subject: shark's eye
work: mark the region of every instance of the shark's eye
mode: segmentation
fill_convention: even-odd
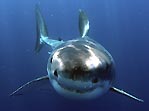
[[[97,83],[98,81],[98,77],[97,79],[96,77],[92,79],[92,83]]]
[[[54,76],[58,77],[57,70],[54,71]]]
[[[52,62],[53,58],[51,58],[50,61],[51,64]]]

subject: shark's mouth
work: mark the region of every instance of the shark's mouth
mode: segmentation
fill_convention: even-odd
[[[95,87],[80,89],[82,88],[76,88],[72,86],[71,88],[70,86],[68,87],[65,85],[57,81],[58,85],[65,90],[67,90],[67,91],[81,94],[88,93],[93,91],[97,88]]]
[[[101,83],[93,84],[89,81],[84,82],[82,81],[75,81],[67,80],[66,82],[66,79],[61,80],[59,79],[53,79],[55,80],[51,80],[53,86],[56,91],[61,95],[69,98],[84,99],[90,99],[98,97],[96,96],[100,96],[102,95],[106,92],[108,91],[109,87],[109,83],[103,82],[104,85],[99,84]]]

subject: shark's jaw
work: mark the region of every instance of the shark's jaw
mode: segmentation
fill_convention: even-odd
[[[90,83],[82,83],[81,87],[80,85],[81,81],[80,83],[78,82],[77,84],[69,83],[69,85],[63,84],[60,82],[56,80],[52,79],[51,82],[55,90],[61,95],[68,98],[77,99],[89,99],[96,98],[102,95],[109,90],[109,84],[108,82],[106,87],[99,86],[98,84],[98,86],[96,85],[97,86],[91,85],[87,85]],[[84,84],[84,89],[83,87]]]

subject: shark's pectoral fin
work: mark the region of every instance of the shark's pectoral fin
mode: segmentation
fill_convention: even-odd
[[[144,102],[144,100],[138,98],[120,89],[113,87],[111,87],[110,90],[111,91],[121,94],[130,98],[136,100],[140,102]]]
[[[89,21],[87,15],[85,14],[86,13],[81,10],[79,10],[79,27],[80,35],[82,38],[86,37],[89,31]]]
[[[23,85],[9,95],[12,96],[22,95],[28,92],[32,91],[36,89],[39,89],[45,86],[48,87],[47,85],[49,85],[49,77],[48,76],[45,76],[38,78],[26,83],[26,84]]]

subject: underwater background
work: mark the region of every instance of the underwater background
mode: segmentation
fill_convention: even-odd
[[[0,111],[68,111],[66,110],[75,111],[149,111],[149,0],[1,0],[0,3]],[[39,4],[40,8],[48,26],[49,36],[53,37],[53,39],[61,38],[65,40],[73,39],[79,37],[78,24],[78,10],[81,9],[87,13],[90,21],[90,29],[89,36],[101,44],[110,52],[114,59],[116,64],[116,77],[114,86],[122,89],[144,100],[144,103],[138,102],[124,96],[110,92],[96,99],[80,101],[76,100],[67,99],[57,94],[53,88],[49,85],[50,89],[49,91],[34,91],[26,95],[14,97],[9,97],[9,94],[25,83],[40,76],[47,75],[46,66],[47,68],[47,61],[49,56],[47,52],[51,49],[46,45],[39,54],[34,53],[34,49],[36,38],[35,4]]]

